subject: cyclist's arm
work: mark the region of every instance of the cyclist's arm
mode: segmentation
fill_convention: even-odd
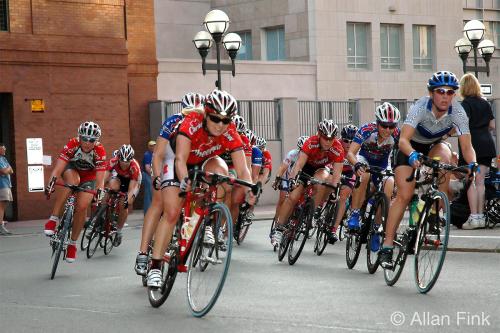
[[[463,134],[458,137],[459,142],[464,158],[467,163],[476,162],[477,162],[476,158],[476,154],[474,148],[472,147],[471,140],[471,135],[469,134]]]
[[[64,170],[68,162],[65,161],[61,159],[56,160],[56,164],[51,174],[50,178],[55,177],[61,177]]]
[[[338,186],[340,181],[341,176],[344,163],[336,163],[334,164],[333,165],[333,172],[332,183],[336,186]]]
[[[252,180],[255,184],[256,183],[259,177],[260,172],[261,168],[261,166],[259,165],[252,165],[252,169],[251,167],[252,173]]]
[[[140,184],[138,181],[131,179],[129,183],[128,191],[127,196],[128,194],[128,201],[129,205],[132,205],[139,191],[139,188]]]
[[[248,168],[247,167],[246,162],[246,158],[243,150],[232,151],[231,156],[233,163],[234,168],[238,177],[239,178],[248,182],[252,183],[252,179]]]
[[[299,156],[291,171],[289,179],[293,179],[296,178],[297,174],[300,172],[306,163],[308,159],[308,155],[302,151],[300,151]]]
[[[276,176],[278,177],[282,177],[282,176],[285,172],[287,169],[289,165],[288,163],[284,162],[282,162],[282,163],[278,169],[277,172]]]
[[[409,125],[405,124],[404,124],[401,131],[399,142],[399,150],[407,156],[409,156],[414,150],[410,143],[410,141],[413,136],[415,132],[415,128]]]
[[[354,166],[357,162],[357,160],[356,156],[359,151],[361,147],[361,145],[356,142],[353,141],[350,146],[349,150],[347,154],[347,160],[348,160],[350,164]]]
[[[191,149],[191,143],[190,139],[183,135],[177,135],[176,141],[175,164],[175,171],[179,180],[181,181],[188,176],[187,162]]]
[[[104,170],[98,170],[100,171],[96,171],[96,189],[103,189],[104,187],[104,180],[106,171]]]
[[[263,183],[265,183],[267,180],[269,176],[270,170],[268,168],[264,168],[263,172],[259,176],[258,180]]]
[[[153,156],[152,166],[153,174],[153,179],[157,177],[157,176],[161,176],[162,172],[163,163],[167,146],[170,142],[168,140],[160,136],[158,136],[156,140],[156,144]]]

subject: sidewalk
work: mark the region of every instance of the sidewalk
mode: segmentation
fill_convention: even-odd
[[[500,253],[500,224],[493,229],[465,230],[456,229],[453,225],[451,228],[448,251],[472,252],[487,252]],[[0,240],[3,237],[18,237],[30,235],[42,234],[44,224],[47,220],[30,220],[24,221],[9,222],[6,226],[13,234],[9,236],[0,236]],[[275,210],[275,206],[257,206],[254,212],[256,221],[260,221],[269,220],[273,218]],[[130,215],[127,222],[127,228],[141,228],[143,223],[143,211],[137,210]]]

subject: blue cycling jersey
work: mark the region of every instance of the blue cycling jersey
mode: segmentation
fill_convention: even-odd
[[[354,137],[353,141],[361,146],[358,154],[362,156],[368,161],[370,165],[387,165],[388,163],[391,152],[397,141],[399,136],[399,128],[394,130],[393,134],[380,143],[378,141],[379,136],[377,124],[375,122],[362,125]]]
[[[261,167],[262,165],[263,155],[261,151],[258,147],[254,146],[252,146],[252,165],[259,166]]]
[[[163,137],[164,139],[169,140],[178,125],[184,117],[181,113],[177,113],[167,118],[164,122],[160,131],[159,136]]]

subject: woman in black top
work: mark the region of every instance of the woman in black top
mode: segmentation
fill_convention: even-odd
[[[476,176],[475,186],[470,186],[467,194],[469,202],[471,213],[470,217],[463,226],[464,229],[471,229],[484,228],[485,222],[483,213],[485,193],[484,178],[489,173],[489,169],[492,160],[496,155],[495,144],[490,131],[495,128],[495,122],[491,106],[482,96],[478,80],[471,74],[466,74],[461,78],[460,85],[460,93],[464,99],[461,103],[465,110],[469,118],[469,126],[471,134],[472,145],[476,153],[477,162],[480,166],[480,170]],[[460,165],[466,164],[460,151]]]

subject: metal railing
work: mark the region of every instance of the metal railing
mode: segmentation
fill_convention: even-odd
[[[305,135],[314,135],[317,130],[317,123],[324,119],[333,119],[341,129],[345,125],[352,123],[357,123],[357,101],[298,101],[300,134]]]
[[[173,102],[167,102],[165,103],[166,109],[166,115],[165,119],[173,115],[173,114],[180,113],[182,109],[182,104],[180,101],[177,101]]]

